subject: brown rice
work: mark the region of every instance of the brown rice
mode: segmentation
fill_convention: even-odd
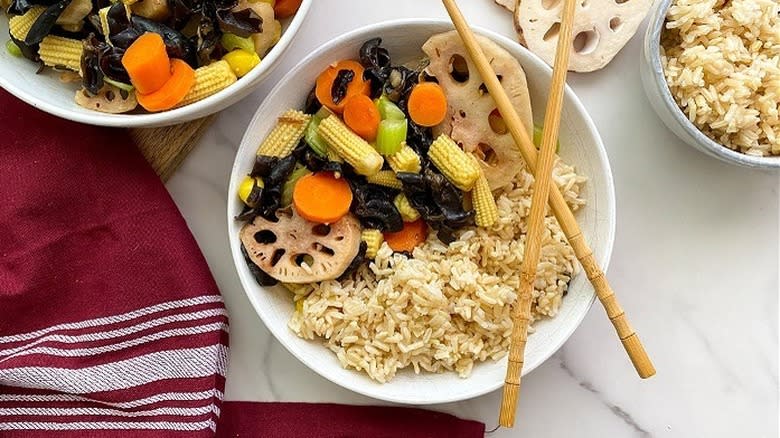
[[[780,155],[780,126],[778,107],[780,101],[780,2],[773,0],[674,0],[668,11],[666,29],[662,36],[662,61],[670,91],[685,114],[703,133],[726,147],[755,156]]]

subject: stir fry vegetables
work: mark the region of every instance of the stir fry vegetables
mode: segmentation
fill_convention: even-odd
[[[415,69],[392,65],[389,53],[377,38],[366,42],[360,50],[360,61],[348,59],[335,62],[320,73],[305,105],[305,112],[291,109],[282,114],[258,149],[255,166],[239,188],[239,197],[247,207],[237,219],[246,222],[240,236],[248,259],[264,273],[257,278],[263,285],[275,280],[293,284],[311,280],[311,276],[290,277],[288,270],[298,267],[307,272],[316,265],[319,278],[343,278],[367,260],[373,259],[385,241],[393,251],[411,254],[416,247],[426,241],[431,230],[445,244],[452,242],[458,230],[468,225],[492,226],[498,215],[496,204],[484,173],[477,160],[444,133],[434,139],[432,128],[443,121],[447,112],[447,99],[442,88],[424,72],[424,63]],[[330,235],[335,227],[352,222],[359,223],[357,239],[362,243],[350,263],[346,263],[341,252],[317,239]],[[319,242],[301,254],[300,240]],[[293,239],[287,231],[290,227],[289,215],[299,228]],[[275,267],[283,264],[288,267],[281,271]]]
[[[99,111],[114,113],[134,111],[138,102],[147,112],[163,111],[192,103],[210,96],[227,87],[259,65],[266,53],[281,37],[281,23],[277,20],[293,16],[300,6],[301,0],[73,0],[12,0],[3,3],[9,16],[9,38],[6,45],[8,52],[56,70],[65,69],[77,72],[81,79],[81,87],[76,93],[76,101],[79,105]]]

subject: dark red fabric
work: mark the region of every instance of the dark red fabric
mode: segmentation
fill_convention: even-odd
[[[310,437],[325,438],[369,437],[374,438],[472,438],[484,436],[485,426],[479,422],[458,419],[452,415],[414,408],[366,406],[351,406],[331,404],[285,403],[274,404],[275,408],[270,409],[262,404],[251,402],[225,402],[222,411],[223,423],[218,427],[217,438],[247,438],[251,437],[290,438]]]
[[[227,317],[219,292],[196,243],[167,191],[123,131],[82,125],[44,114],[0,90],[0,437],[213,437],[215,427],[219,437],[482,437],[485,425],[426,410],[391,407],[361,407],[325,404],[222,402],[227,356]]]
[[[222,399],[227,348],[227,316],[219,292],[201,252],[169,194],[123,130],[92,127],[70,122],[43,113],[0,90],[0,436],[65,436],[212,437]],[[194,360],[203,355],[208,359],[196,365]]]

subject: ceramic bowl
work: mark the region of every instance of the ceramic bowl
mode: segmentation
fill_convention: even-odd
[[[780,169],[780,157],[763,157],[747,155],[728,148],[711,139],[700,131],[687,117],[677,104],[670,91],[662,68],[660,50],[660,38],[665,24],[667,12],[673,0],[660,0],[653,6],[642,49],[642,58],[640,62],[640,73],[644,88],[651,105],[666,126],[687,144],[708,155],[729,163],[751,168]]]
[[[272,128],[278,115],[287,109],[301,108],[318,73],[333,61],[346,58],[355,58],[362,43],[370,38],[381,37],[396,64],[422,58],[421,46],[432,35],[453,28],[448,21],[415,19],[386,22],[367,26],[330,41],[313,52],[286,75],[270,93],[257,110],[244,136],[232,170],[227,206],[228,230],[233,259],[243,287],[256,311],[271,332],[300,361],[327,379],[356,392],[382,400],[411,404],[433,404],[467,399],[495,390],[503,384],[506,367],[506,359],[481,363],[475,366],[470,377],[464,379],[453,373],[416,375],[410,370],[404,370],[388,383],[382,384],[371,380],[364,374],[341,366],[336,356],[320,342],[300,339],[286,326],[294,309],[290,293],[281,287],[265,288],[258,285],[242,257],[238,235],[241,225],[233,218],[242,211],[242,205],[235,194],[242,179],[252,168],[257,147]],[[584,234],[601,266],[607,266],[612,248],[615,225],[615,204],[612,175],[605,151],[596,128],[580,102],[570,88],[565,95],[561,131],[561,156],[589,178],[584,194],[588,205],[576,214]],[[536,332],[529,337],[526,352],[524,373],[530,372],[553,354],[568,338],[581,322],[594,300],[595,294],[583,272],[574,276],[557,317],[536,324]],[[552,71],[544,62],[510,39],[486,30],[476,29],[479,33],[489,37],[505,48],[522,63],[528,79],[536,122],[541,123]]]
[[[294,17],[283,21],[283,30],[280,40],[263,59],[261,64],[230,86],[207,98],[184,107],[157,113],[123,114],[108,114],[86,109],[76,104],[74,100],[76,89],[73,85],[63,84],[58,80],[58,73],[48,70],[41,74],[36,74],[39,65],[26,59],[10,55],[4,47],[0,51],[0,86],[24,101],[44,111],[63,118],[87,124],[116,127],[150,127],[174,125],[210,115],[224,109],[250,94],[273,70],[301,27],[314,0],[303,0],[301,6]],[[8,36],[8,20],[6,16],[0,16],[0,35]]]

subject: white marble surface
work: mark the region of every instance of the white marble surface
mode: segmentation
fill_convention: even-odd
[[[640,41],[637,35],[606,69],[590,75],[570,75],[570,82],[600,129],[614,170],[618,211],[617,240],[608,276],[658,368],[658,376],[643,382],[636,377],[599,306],[595,306],[576,333],[553,358],[525,378],[517,428],[493,433],[493,437],[778,437],[778,176],[731,167],[694,151],[665,130],[649,106],[642,91],[638,71]],[[224,295],[231,315],[231,355],[226,394],[227,399],[357,403],[367,404],[376,402],[338,387],[305,368],[272,338],[243,294],[229,254],[225,220],[226,190],[233,156],[253,112],[276,79],[312,49],[335,36],[365,24],[401,17],[446,17],[437,0],[395,0],[391,2],[332,0],[316,0],[303,35],[297,38],[286,57],[269,81],[246,100],[223,113],[168,186],[203,250]],[[461,0],[463,10],[473,23],[512,36],[511,17],[489,0]],[[476,399],[432,408],[485,422],[489,429],[497,425],[499,391]]]

